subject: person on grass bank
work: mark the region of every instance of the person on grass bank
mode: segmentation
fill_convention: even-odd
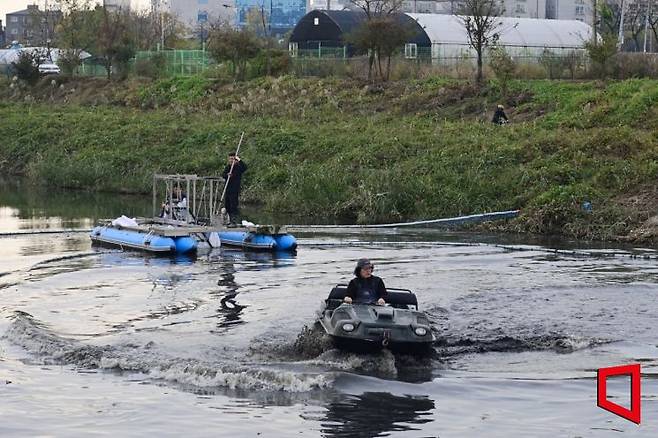
[[[247,169],[247,165],[232,151],[228,156],[228,163],[224,169],[223,173],[223,177],[227,182],[224,206],[229,217],[229,226],[234,226],[238,223],[239,217],[239,195],[241,188],[241,181],[242,175]]]
[[[384,305],[387,294],[386,288],[382,279],[376,276],[372,275],[375,266],[366,258],[360,258],[357,262],[354,272],[355,278],[351,280],[348,285],[344,302],[350,304],[371,304]]]
[[[503,105],[498,104],[496,110],[492,119],[492,123],[496,124],[501,125],[507,124],[509,122],[508,118],[505,113]]]

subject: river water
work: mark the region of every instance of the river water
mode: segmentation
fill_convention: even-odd
[[[300,233],[297,254],[246,253],[225,248],[191,258],[150,257],[140,253],[93,248],[86,233],[30,234],[49,229],[90,228],[97,218],[146,214],[147,199],[67,192],[42,192],[4,185],[0,189],[0,432],[0,436],[113,436],[378,437],[546,437],[655,436],[658,432],[658,386],[655,379],[658,353],[655,325],[658,320],[658,270],[655,260],[630,255],[657,255],[651,248],[611,248],[618,256],[602,258],[551,252],[552,245],[543,245],[528,238],[466,234],[427,229],[368,232]],[[316,309],[335,283],[348,281],[357,258],[369,256],[388,286],[412,288],[429,316],[437,339],[431,357],[419,358],[382,353],[361,355],[334,350],[312,327]],[[596,368],[639,362],[643,365],[642,424],[638,426],[596,407]],[[609,381],[609,399],[628,407],[628,377]],[[515,251],[500,245],[512,245],[525,251]]]

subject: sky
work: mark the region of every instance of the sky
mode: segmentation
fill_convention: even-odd
[[[6,14],[21,10],[26,9],[28,4],[38,4],[42,10],[44,6],[44,0],[0,0],[0,20],[2,20],[3,26],[6,26]],[[131,0],[132,5],[140,7],[149,3],[148,0]],[[55,0],[49,0],[49,3],[52,4]]]

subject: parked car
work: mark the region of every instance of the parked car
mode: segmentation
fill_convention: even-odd
[[[39,72],[40,74],[45,75],[54,74],[56,75],[61,73],[61,70],[59,66],[53,63],[43,63],[38,66]]]

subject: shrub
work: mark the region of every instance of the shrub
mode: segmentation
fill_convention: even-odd
[[[617,44],[617,35],[610,33],[602,34],[601,40],[594,42],[590,41],[584,44],[592,63],[592,72],[597,76],[604,78],[608,77],[610,75],[612,68],[612,61],[618,51]]]
[[[270,59],[270,75],[275,76],[279,76],[287,74],[290,68],[290,59],[287,51],[279,49],[269,49]],[[267,75],[268,50],[266,49],[260,52],[250,63],[250,77],[259,77]]]
[[[622,79],[647,77],[652,78],[658,78],[658,56],[654,53],[620,53],[615,57],[614,70],[615,77]]]
[[[508,84],[510,80],[514,75],[516,69],[516,65],[508,53],[502,48],[497,47],[490,50],[490,58],[489,65],[492,70],[493,71],[503,96],[507,95]]]
[[[134,68],[137,75],[147,77],[154,79],[164,76],[165,72],[166,62],[165,54],[157,53],[148,58],[136,60]]]
[[[545,79],[547,74],[545,70],[541,65],[533,63],[522,63],[517,66],[516,73],[516,77],[520,79]]]
[[[393,63],[391,69],[391,73],[390,75],[392,80],[400,80],[417,79],[420,77],[422,68],[421,67],[422,64],[416,60],[409,60],[401,58],[397,58]]]
[[[337,59],[325,59],[305,57],[296,58],[292,65],[291,71],[297,76],[303,77],[306,76],[326,77],[335,76],[343,76],[347,75],[349,63],[352,61]]]
[[[549,79],[557,79],[561,78],[563,72],[566,67],[565,62],[562,57],[548,49],[544,49],[542,53],[539,58],[539,62],[545,69],[548,75]]]
[[[576,77],[576,73],[581,70],[585,65],[585,60],[583,54],[576,51],[572,50],[563,58],[565,67],[569,71],[570,79],[574,80]]]
[[[63,74],[67,76],[72,76],[75,71],[81,64],[81,60],[78,51],[74,50],[66,49],[60,55],[58,59],[58,64],[60,67]]]
[[[17,61],[12,63],[13,72],[18,78],[25,81],[31,85],[35,85],[40,76],[38,67],[39,63],[39,54],[22,50]]]

